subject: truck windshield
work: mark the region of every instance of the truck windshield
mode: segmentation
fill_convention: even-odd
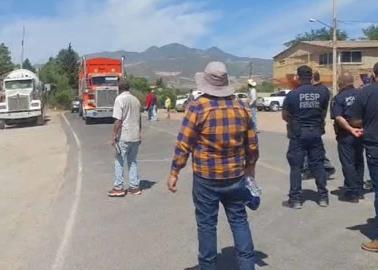
[[[92,80],[92,85],[97,86],[118,86],[118,77],[113,76],[111,77],[93,77]]]
[[[32,80],[21,80],[17,81],[5,81],[5,90],[10,90],[25,89],[32,88],[33,84]]]

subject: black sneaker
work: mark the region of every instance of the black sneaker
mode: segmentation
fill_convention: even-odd
[[[297,209],[297,210],[302,208],[302,202],[293,200],[289,200],[288,203],[288,207],[293,209]]]
[[[359,201],[359,195],[356,194],[350,191],[346,191],[340,198],[341,202],[342,201],[353,203],[358,203]]]
[[[319,198],[318,205],[321,207],[328,207],[329,205],[329,199],[327,198],[321,198],[320,200]]]

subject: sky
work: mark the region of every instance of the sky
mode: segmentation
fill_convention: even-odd
[[[285,48],[282,44],[294,38],[297,34],[322,27],[319,23],[310,23],[309,19],[314,18],[330,24],[332,15],[332,0],[188,0],[0,0],[0,42],[4,42],[12,50],[12,57],[15,62],[20,62],[22,31],[24,25],[26,30],[25,41],[25,55],[34,63],[42,63],[50,57],[55,56],[59,50],[72,43],[73,48],[81,54],[115,50],[142,51],[154,45],[159,46],[176,42],[192,47],[204,49],[216,46],[225,51],[240,56],[266,58],[271,58]],[[340,21],[339,26],[349,34],[350,38],[358,38],[363,36],[361,29],[373,23],[377,23],[378,0],[337,0],[337,16]]]

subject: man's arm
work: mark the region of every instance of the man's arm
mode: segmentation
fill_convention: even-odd
[[[197,115],[194,110],[195,110],[194,106],[190,106],[186,113],[182,123],[181,129],[178,135],[175,149],[174,156],[172,162],[171,171],[170,175],[178,177],[180,171],[186,164],[190,153],[192,152],[194,144],[196,143],[198,134],[197,123]]]
[[[122,125],[122,121],[118,119],[116,119],[113,127],[113,131],[112,144],[114,145],[119,139],[121,133]]]
[[[361,120],[361,125],[360,127],[356,126],[356,127],[351,126],[347,120],[343,117],[341,116],[337,116],[335,120],[338,126],[343,129],[347,131],[352,134],[352,135],[356,137],[360,137],[361,135],[362,130],[359,128],[362,128],[362,122]]]
[[[282,115],[281,115],[283,120],[286,122],[290,121],[289,120],[289,115],[288,111],[284,110],[282,110]]]
[[[173,160],[172,159],[171,171],[167,183],[168,189],[173,193],[177,191],[176,187],[180,170],[186,165],[190,152],[192,152],[195,143],[196,143],[198,135],[197,124],[197,115],[192,104],[187,111],[183,120],[180,132],[177,138],[177,140]]]
[[[120,99],[116,99],[114,104],[113,113],[113,117],[115,120],[115,122],[113,128],[112,141],[112,145],[113,145],[118,141],[121,134],[122,124],[122,106],[119,100]]]
[[[258,138],[252,124],[249,124],[246,136],[246,144],[245,148],[246,152],[246,158],[245,175],[248,176],[255,176],[255,169],[256,163],[259,157],[258,140]],[[247,112],[248,123],[250,123],[249,113]]]

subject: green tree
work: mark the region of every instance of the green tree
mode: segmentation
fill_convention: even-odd
[[[136,77],[132,75],[129,75],[128,78],[128,80],[132,89],[137,90],[135,91],[140,91],[145,93],[149,91],[150,87],[150,84],[146,78],[140,77]]]
[[[272,82],[268,81],[263,81],[262,84],[257,86],[257,91],[260,92],[265,93],[269,93],[274,92],[274,86]]]
[[[285,46],[290,47],[295,45],[302,41],[326,40],[332,40],[333,36],[333,29],[329,29],[325,27],[315,30],[311,30],[310,32],[306,32],[301,34],[298,34],[295,39],[292,40],[285,43],[284,44]],[[349,37],[348,36],[346,32],[338,29],[337,32],[337,39],[340,40],[345,40]]]
[[[12,62],[11,57],[11,53],[8,47],[3,43],[1,43],[0,46],[0,75],[7,73],[13,70],[14,69],[14,65]]]
[[[64,74],[65,73],[69,81],[69,84],[73,90],[78,88],[78,84],[79,62],[79,56],[73,49],[71,45],[71,43],[69,43],[69,45],[67,49],[62,49],[58,54],[56,58],[56,62],[60,67]]]
[[[364,29],[363,28],[363,32],[367,39],[372,40],[378,40],[378,25],[372,25],[368,27]]]
[[[31,71],[35,73],[36,71],[36,70],[28,58],[26,58],[23,63],[22,65],[23,69],[26,69]]]

